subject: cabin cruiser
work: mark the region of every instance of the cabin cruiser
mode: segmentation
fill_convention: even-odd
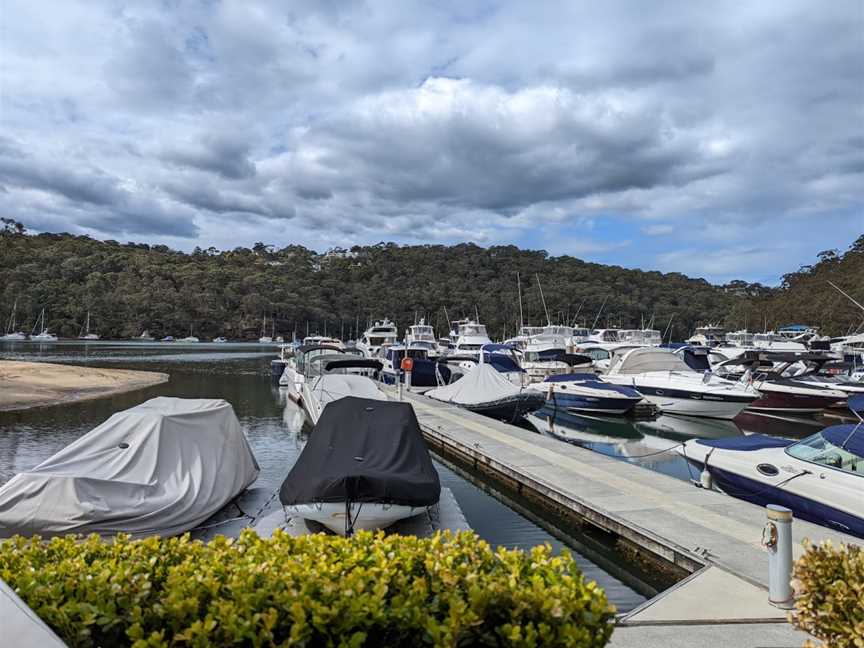
[[[552,342],[547,342],[540,340],[531,340],[522,351],[518,353],[520,366],[526,371],[530,382],[540,382],[551,376],[589,370],[592,366],[593,359],[585,355],[570,354],[563,348]]]
[[[750,404],[748,409],[752,411],[772,413],[795,414],[816,414],[827,408],[842,405],[849,395],[834,386],[806,380],[806,376],[798,377],[794,376],[794,371],[787,375],[787,370],[793,365],[810,361],[825,361],[829,358],[819,354],[786,354],[751,351],[719,364],[715,369],[716,374],[725,378],[738,378],[740,384],[747,385],[758,391],[760,397]]]
[[[721,345],[727,340],[727,333],[725,328],[714,324],[710,324],[701,327],[697,327],[691,337],[685,340],[686,344],[693,346],[698,346],[713,347]]]
[[[657,405],[663,412],[713,418],[732,419],[759,397],[758,393],[754,390],[718,377],[709,372],[699,373],[691,369],[681,357],[666,349],[651,347],[639,347],[614,356],[609,369],[603,377],[603,381],[634,388],[648,400]]]
[[[414,349],[426,349],[428,357],[434,357],[439,355],[438,343],[435,337],[433,327],[425,323],[425,319],[421,319],[419,323],[408,327],[405,337],[405,343],[410,347]]]
[[[583,342],[608,343],[613,343],[617,344],[621,343],[619,336],[619,329],[595,329],[590,332],[590,334]]]
[[[485,326],[473,320],[467,319],[454,322],[455,328],[451,333],[451,341],[453,344],[452,352],[458,354],[468,354],[479,355],[481,346],[493,343],[488,336]]]
[[[618,331],[618,338],[621,343],[634,346],[652,346],[659,347],[662,343],[662,337],[660,331],[652,329],[623,329]]]
[[[368,358],[378,357],[380,351],[383,346],[396,344],[397,340],[397,329],[395,324],[386,318],[382,321],[377,321],[364,332],[355,346]]]
[[[426,392],[426,396],[444,402],[453,404],[473,412],[483,414],[492,418],[513,422],[525,415],[542,407],[546,399],[544,394],[535,390],[530,390],[515,385],[505,377],[490,362],[480,361],[476,366],[454,382]]]
[[[845,357],[857,357],[859,362],[864,361],[864,332],[846,336],[829,339],[830,350]]]
[[[444,365],[439,365],[435,358],[431,358],[425,344],[415,342],[407,345],[394,345],[386,347],[383,351],[383,368],[381,373],[382,379],[386,384],[396,384],[398,380],[406,382],[406,372],[402,368],[402,363],[405,358],[411,359],[411,387],[437,387],[441,379],[446,383],[450,381],[450,370]]]
[[[299,401],[301,397],[302,387],[305,380],[305,373],[308,361],[320,355],[341,353],[346,351],[341,345],[331,344],[313,344],[311,345],[302,345],[291,352],[283,345],[282,352],[282,358],[285,365],[279,380],[279,386],[287,388],[288,397],[295,401]]]
[[[546,398],[546,407],[555,410],[561,409],[574,413],[584,412],[622,415],[629,412],[643,399],[642,395],[632,388],[603,382],[594,373],[571,373],[549,376],[543,382],[530,384],[529,388],[543,393]]]
[[[343,343],[339,340],[335,338],[319,335],[312,335],[304,338],[300,346],[320,346],[322,345],[327,346],[342,347]]]
[[[779,328],[776,332],[778,336],[807,345],[812,341],[820,339],[818,331],[818,327],[814,327],[800,324],[795,324]]]
[[[280,488],[279,498],[287,517],[296,517],[321,524],[334,533],[349,536],[358,530],[387,528],[399,520],[430,512],[440,499],[440,482],[411,404],[347,396],[329,405],[322,414],[297,460]]]
[[[31,470],[18,474],[0,488],[0,537],[17,534],[46,536],[93,532],[103,535],[127,533],[137,537],[181,534],[199,525],[231,501],[257,479],[259,467],[231,405],[223,400],[158,397],[116,414]]]
[[[850,399],[849,406],[861,420],[857,423],[830,426],[798,442],[786,439],[756,434],[735,438],[711,440],[699,439],[688,441],[676,451],[703,472],[703,483],[712,484],[727,494],[759,505],[776,504],[790,508],[796,517],[864,538],[864,427],[864,396],[859,395]]]
[[[306,360],[304,379],[300,389],[300,402],[306,411],[313,425],[317,423],[322,413],[330,403],[351,396],[367,399],[388,400],[387,395],[380,389],[376,380],[382,368],[381,360],[350,353],[321,354]]]
[[[758,333],[753,336],[753,348],[760,350],[784,352],[807,352],[808,348],[805,343],[791,340],[787,337],[779,334],[773,331],[762,333]]]

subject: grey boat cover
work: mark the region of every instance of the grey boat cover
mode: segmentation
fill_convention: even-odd
[[[523,390],[512,383],[490,364],[480,363],[456,382],[429,391],[424,395],[437,400],[467,406],[496,402],[519,395]]]
[[[30,471],[18,474],[0,488],[0,537],[37,534],[48,536],[74,532],[108,534],[124,532],[137,536],[179,534],[198,525],[233,499],[257,478],[259,467],[231,405],[223,400],[158,397],[115,415]]]

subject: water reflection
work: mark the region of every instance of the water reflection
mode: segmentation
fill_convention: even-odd
[[[693,479],[692,467],[672,449],[690,438],[719,438],[757,433],[790,438],[802,438],[823,428],[826,424],[819,420],[752,414],[741,415],[733,421],[662,414],[651,420],[637,420],[621,417],[588,416],[544,409],[528,418],[528,422],[539,433],[650,469],[676,478],[688,480]]]

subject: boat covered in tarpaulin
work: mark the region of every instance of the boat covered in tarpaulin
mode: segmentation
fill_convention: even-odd
[[[197,526],[224,506],[256,480],[259,467],[231,405],[224,400],[159,397],[113,415],[106,421],[31,470],[18,474],[0,488],[0,537],[37,534],[48,536],[69,533],[97,533],[105,535],[123,532],[138,536],[179,534]]]

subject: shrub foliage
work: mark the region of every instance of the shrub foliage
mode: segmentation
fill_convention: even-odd
[[[839,549],[826,542],[818,546],[811,544],[807,546],[805,554],[795,563],[793,584],[796,591],[795,612],[792,619],[797,627],[809,633],[832,648],[864,648],[864,550],[861,546],[842,545]]]
[[[473,533],[439,534],[427,539],[363,532],[349,539],[319,534],[295,538],[281,532],[266,540],[247,530],[236,541],[219,537],[207,544],[184,537],[132,540],[124,535],[106,543],[94,535],[86,538],[70,536],[44,541],[17,537],[0,546],[0,576],[71,646],[206,646],[210,645],[289,646],[603,646],[611,636],[614,610],[594,582],[586,582],[569,553],[553,556],[547,546],[527,551],[493,549]]]

